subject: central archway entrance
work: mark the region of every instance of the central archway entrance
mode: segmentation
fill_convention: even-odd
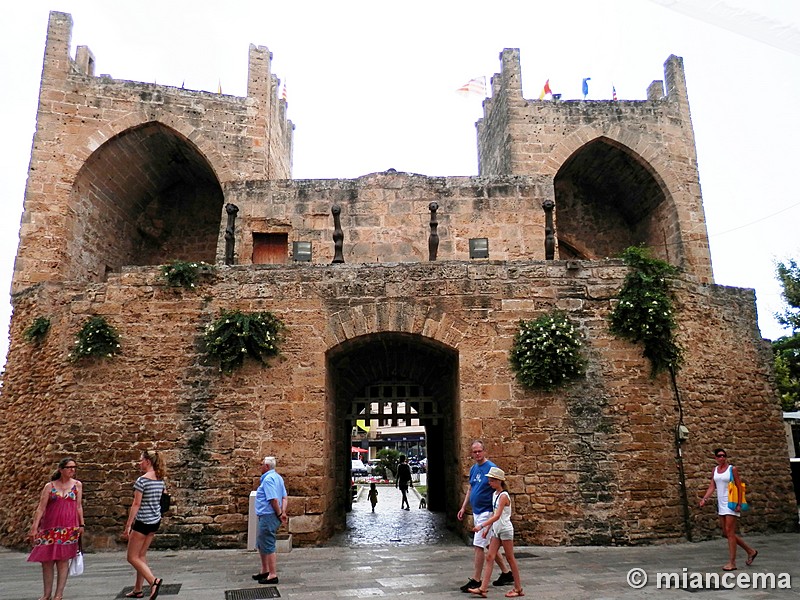
[[[376,430],[405,428],[424,429],[424,441],[412,440],[427,459],[427,510],[454,515],[461,500],[458,448],[458,354],[456,350],[437,341],[420,335],[397,332],[385,332],[364,335],[346,341],[329,350],[327,358],[330,397],[334,399],[335,463],[339,482],[337,489],[339,511],[336,517],[337,528],[344,528],[347,513],[350,508],[351,453],[354,429],[363,438],[365,449],[384,447],[385,443]]]

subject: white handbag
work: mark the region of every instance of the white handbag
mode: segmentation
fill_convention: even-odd
[[[77,554],[74,558],[70,560],[69,570],[68,572],[70,576],[77,576],[83,574],[84,570],[84,556],[83,556],[81,539],[79,537],[79,546]]]

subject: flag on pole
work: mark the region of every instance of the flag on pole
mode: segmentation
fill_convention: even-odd
[[[287,86],[285,80],[282,84],[281,94],[281,98],[284,102],[288,102],[287,97]]]
[[[539,100],[542,100],[548,94],[552,95],[552,91],[549,84],[549,78],[545,83],[542,92],[540,93]]]
[[[616,90],[614,85],[612,83],[612,99],[613,101],[617,101],[617,95]]]
[[[587,78],[583,78],[582,83],[582,93],[585,100],[588,94],[588,81],[592,78],[588,77]]]
[[[477,95],[482,97],[486,97],[486,80],[485,76],[480,76],[482,77],[473,78],[456,90],[459,93],[465,96],[473,95]]]

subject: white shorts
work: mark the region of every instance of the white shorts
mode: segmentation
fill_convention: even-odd
[[[493,535],[490,527],[486,536],[484,537],[482,531],[475,532],[473,536],[473,545],[482,548],[487,548]],[[484,523],[493,515],[493,511],[489,511],[477,514],[473,514],[473,521],[475,527],[481,526]]]

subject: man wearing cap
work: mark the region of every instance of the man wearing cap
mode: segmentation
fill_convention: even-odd
[[[481,525],[493,515],[492,503],[493,489],[489,486],[487,475],[490,469],[497,466],[486,457],[484,443],[476,439],[471,445],[471,455],[476,463],[471,467],[469,477],[470,488],[463,501],[457,516],[458,520],[463,520],[468,502],[472,506],[473,520],[476,527]],[[473,545],[475,550],[473,575],[466,584],[460,587],[462,592],[467,592],[471,589],[479,588],[481,584],[481,575],[484,563],[484,554],[492,535],[483,536],[477,533],[473,537]],[[495,558],[501,572],[497,580],[492,583],[496,586],[509,585],[514,583],[513,575],[504,560],[502,555],[498,552]]]

